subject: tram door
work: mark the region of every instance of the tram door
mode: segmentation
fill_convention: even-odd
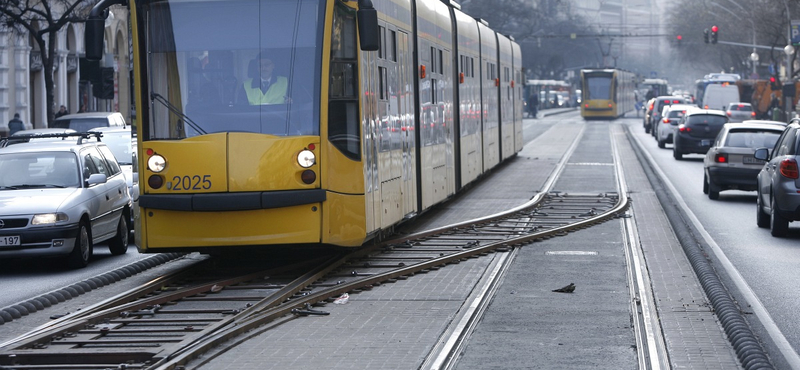
[[[385,228],[399,221],[403,216],[401,207],[402,147],[401,139],[399,89],[398,80],[397,45],[397,31],[391,24],[379,24],[379,31],[382,45],[378,51],[377,70],[377,106],[378,170],[378,175],[380,183],[381,205],[381,220],[380,227]]]
[[[416,148],[414,125],[414,98],[413,67],[410,39],[408,33],[398,30],[397,37],[398,93],[398,97],[402,150],[402,174],[401,178],[402,184],[401,190],[402,194],[402,212],[403,216],[415,213],[417,201],[416,178]]]

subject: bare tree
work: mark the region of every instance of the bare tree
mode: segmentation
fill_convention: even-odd
[[[587,22],[574,14],[571,9],[571,2],[564,0],[500,0],[494,1],[468,0],[462,2],[462,8],[467,14],[486,20],[492,28],[503,34],[513,36],[517,42],[521,44],[523,53],[523,64],[531,77],[544,79],[549,78],[561,78],[566,70],[578,68],[589,65],[600,64],[594,38],[584,36],[597,33],[586,26]]]
[[[0,0],[0,27],[21,34],[29,34],[41,53],[42,65],[45,83],[47,118],[48,122],[52,122],[55,114],[54,99],[54,84],[53,71],[58,32],[69,23],[75,23],[84,22],[89,10],[98,0]]]

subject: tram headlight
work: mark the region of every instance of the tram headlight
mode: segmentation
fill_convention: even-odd
[[[303,150],[298,154],[297,159],[299,165],[304,168],[308,168],[315,164],[315,155],[312,151],[308,150]]]
[[[148,158],[147,165],[149,170],[155,173],[161,173],[165,168],[166,164],[166,160],[162,155],[155,154]]]

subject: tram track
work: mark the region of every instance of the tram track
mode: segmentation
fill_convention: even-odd
[[[299,265],[227,275],[215,270],[216,278],[197,280],[198,273],[190,271],[181,272],[154,282],[136,292],[68,317],[5,344],[0,352],[0,365],[13,369],[96,369],[117,368],[138,369],[178,369],[201,354],[221,345],[232,345],[282,317],[328,314],[318,308],[344,294],[365,290],[491,253],[509,251],[516,247],[588,227],[621,216],[631,203],[622,182],[618,192],[587,194],[569,194],[549,192],[580,136],[574,143],[540,193],[527,203],[506,212],[396,239],[344,255],[336,255]]]

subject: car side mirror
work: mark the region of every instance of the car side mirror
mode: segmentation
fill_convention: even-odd
[[[91,174],[87,180],[86,181],[87,186],[96,185],[94,184],[106,183],[107,181],[107,176],[104,174]]]
[[[368,51],[377,51],[380,47],[380,43],[377,11],[373,6],[371,0],[358,0],[359,9],[357,12],[357,22],[360,45],[361,50]]]
[[[755,151],[754,156],[756,159],[765,161],[768,160],[769,154],[769,149],[767,148],[759,148]]]

